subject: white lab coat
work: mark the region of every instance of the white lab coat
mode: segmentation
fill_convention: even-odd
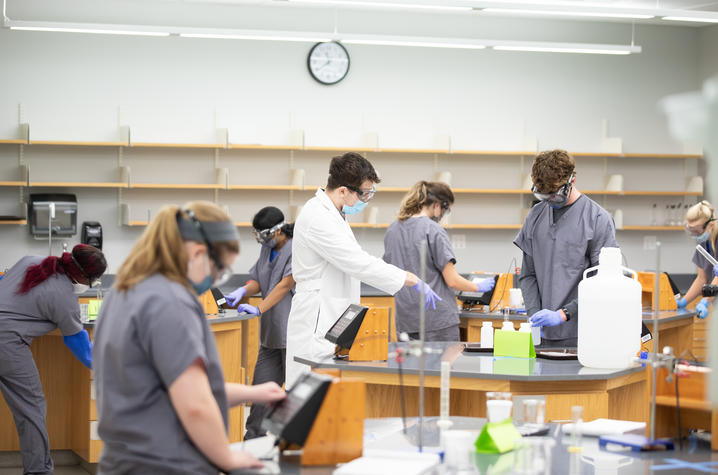
[[[360,280],[392,295],[399,291],[405,283],[406,272],[377,258],[370,255],[360,247],[348,223],[321,188],[304,206],[295,223],[292,252],[292,266],[296,287],[288,320],[286,356],[286,382],[288,389],[302,373],[308,371],[309,367],[294,361],[295,356],[317,358],[332,357],[335,345],[324,339],[324,335],[349,305],[360,303]]]

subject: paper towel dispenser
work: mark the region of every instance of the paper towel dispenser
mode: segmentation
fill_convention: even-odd
[[[28,216],[30,223],[29,229],[31,234],[36,237],[47,237],[51,225],[52,236],[74,236],[77,232],[77,200],[75,194],[30,194],[28,204]]]

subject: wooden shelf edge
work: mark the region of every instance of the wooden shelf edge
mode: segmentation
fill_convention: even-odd
[[[33,140],[28,143],[28,145],[46,145],[67,146],[71,146],[90,147],[94,146],[99,147],[115,147],[128,146],[127,142],[105,141],[94,142],[92,141],[67,141],[45,140]]]
[[[127,183],[119,182],[107,182],[105,183],[95,182],[35,182],[30,182],[28,186],[35,187],[72,187],[95,188],[126,188],[128,187]]]
[[[348,151],[357,152],[366,152],[368,153],[381,151],[375,147],[354,147],[332,146],[306,146],[300,150],[307,151],[343,151],[350,152]]]
[[[302,150],[302,146],[292,145],[272,145],[250,144],[230,144],[226,147],[229,149],[244,150]]]
[[[226,190],[248,190],[271,191],[301,191],[304,189],[302,186],[294,185],[229,185]]]
[[[27,224],[27,220],[0,220],[0,225],[25,225]]]
[[[218,149],[216,148],[224,149],[228,147],[224,144],[214,144],[180,143],[166,143],[144,142],[134,142],[129,145],[135,148],[177,148],[200,149]]]
[[[234,225],[237,227],[252,227],[252,223],[250,222],[234,222]]]
[[[0,181],[0,186],[7,186],[9,187],[20,186],[22,187],[27,186],[27,182],[17,181]]]
[[[683,231],[685,227],[679,226],[624,226],[620,229],[617,229],[618,232],[622,230],[627,231]]]
[[[498,156],[524,156],[529,155],[534,156],[538,152],[534,151],[519,151],[505,150],[507,151],[499,150],[452,150],[449,154],[456,155],[475,155]]]
[[[225,189],[224,185],[214,184],[163,184],[141,183],[133,183],[128,187],[131,189],[204,189],[208,190],[217,189]]]
[[[710,411],[718,408],[714,408],[709,401],[680,397],[680,404],[681,408],[702,410],[706,411]],[[666,396],[656,395],[656,405],[676,407],[676,398],[673,396]]]
[[[393,148],[380,148],[374,152],[383,153],[406,153],[429,154],[451,154],[451,151],[447,149],[427,149]]]
[[[26,145],[28,142],[24,139],[0,139],[0,144],[9,144]]]
[[[124,226],[135,227],[135,226],[139,227],[144,226],[146,226],[150,223],[147,221],[135,220],[131,220],[124,224]]]

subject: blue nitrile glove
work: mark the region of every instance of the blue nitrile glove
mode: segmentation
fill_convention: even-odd
[[[710,305],[710,301],[706,298],[703,298],[696,307],[696,310],[700,319],[705,319],[708,314],[708,309]]]
[[[423,287],[425,302],[425,308],[428,310],[430,306],[435,310],[436,308],[436,302],[443,300],[434,292],[430,286],[419,279],[418,283],[411,287],[421,295],[422,287]]]
[[[260,311],[259,311],[258,307],[247,304],[240,304],[237,308],[238,313],[244,312],[258,316],[260,315]]]
[[[718,265],[717,265],[713,267],[713,270],[714,276],[718,277]]]
[[[480,280],[481,281],[476,282],[477,286],[477,292],[487,292],[493,289],[495,285],[495,279],[491,277],[492,278],[488,278]]]
[[[89,369],[92,369],[92,344],[90,341],[87,331],[83,329],[79,332],[73,335],[63,337],[63,342],[71,351],[78,360]]]
[[[544,327],[549,327],[558,325],[564,322],[559,311],[553,311],[546,309],[542,309],[535,313],[529,320],[533,327],[539,326]]]
[[[232,307],[236,306],[242,299],[246,295],[247,289],[243,286],[237,289],[231,293],[225,296],[226,302]]]
[[[682,309],[686,307],[688,302],[687,301],[685,298],[676,298],[677,307],[678,309]]]

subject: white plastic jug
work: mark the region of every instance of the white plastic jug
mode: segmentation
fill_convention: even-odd
[[[641,288],[636,272],[622,266],[621,253],[619,248],[606,248],[601,249],[599,256],[599,265],[586,270],[578,287],[578,360],[585,367],[615,369],[630,367],[640,347],[641,325],[642,317]],[[598,270],[595,276],[587,277],[587,273]],[[633,278],[625,277],[624,271],[632,274]]]

